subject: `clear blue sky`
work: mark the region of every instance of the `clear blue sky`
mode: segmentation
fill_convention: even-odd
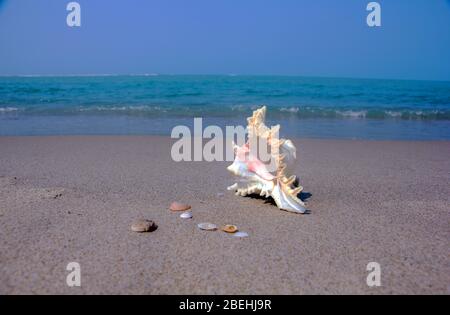
[[[82,28],[69,28],[66,24],[66,6],[69,0],[0,0],[0,75],[37,74],[126,74],[151,73],[178,74],[259,74],[416,79],[450,80],[450,0],[389,0],[379,1],[382,6],[382,28],[369,28],[366,24],[366,6],[369,0],[118,0],[79,0],[82,10]]]

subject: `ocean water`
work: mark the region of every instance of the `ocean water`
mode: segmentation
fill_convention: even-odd
[[[229,125],[246,125],[246,119],[255,108],[265,104],[268,108],[268,122],[272,124],[280,123],[283,136],[327,138],[402,140],[450,140],[450,82],[385,80],[320,78],[270,76],[191,76],[143,75],[136,76],[0,77],[0,135],[35,135],[148,134],[169,135],[175,125],[185,125],[193,127],[193,117],[202,117],[204,126],[211,124],[222,126]]]

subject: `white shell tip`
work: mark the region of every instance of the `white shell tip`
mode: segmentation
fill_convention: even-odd
[[[180,218],[185,219],[191,219],[193,217],[192,212],[188,211],[183,213],[180,216]]]

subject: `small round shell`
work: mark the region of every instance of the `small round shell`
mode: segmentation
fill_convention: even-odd
[[[191,207],[191,206],[187,204],[185,204],[178,202],[174,202],[169,206],[170,210],[175,211],[186,211],[192,208]]]
[[[222,230],[223,231],[227,233],[234,233],[238,231],[238,230],[237,226],[233,225],[225,225],[221,228]]]
[[[213,231],[217,230],[217,226],[215,224],[209,223],[199,223],[198,226],[199,229],[209,231]]]
[[[191,211],[185,211],[187,212],[183,212],[180,216],[180,218],[185,219],[191,219],[193,216]]]

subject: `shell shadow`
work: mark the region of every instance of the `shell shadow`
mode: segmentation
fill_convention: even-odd
[[[148,232],[153,232],[157,230],[158,228],[158,226],[155,222],[150,228]]]
[[[310,192],[301,192],[296,196],[300,199],[305,202],[306,201],[313,196],[312,195]]]
[[[263,200],[265,204],[270,204],[276,207],[278,207],[277,206],[273,198],[271,197],[266,198],[266,197],[261,196],[258,194],[252,194],[245,196],[248,198]],[[302,192],[298,194],[297,197],[303,201],[307,201],[308,199],[312,197],[312,194],[309,192]],[[311,211],[307,209],[304,214],[311,214]]]
[[[246,197],[254,199],[263,200],[266,204],[270,204],[274,206],[276,206],[276,204],[272,197],[268,197],[268,198],[261,196],[258,194],[249,194],[251,195],[247,195]]]

